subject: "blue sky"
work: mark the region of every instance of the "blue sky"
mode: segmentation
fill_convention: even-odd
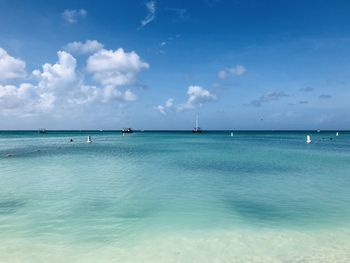
[[[0,0],[0,129],[36,129],[41,126],[50,129],[118,129],[127,125],[137,129],[191,129],[194,123],[195,115],[199,113],[202,129],[349,129],[350,35],[350,1],[269,1],[247,0],[235,1],[213,0],[179,1],[7,1]]]

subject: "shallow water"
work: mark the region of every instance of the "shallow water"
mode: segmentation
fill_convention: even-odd
[[[309,146],[305,142],[305,136],[311,132],[235,132],[232,138],[229,132],[210,132],[199,134],[180,132],[147,132],[130,134],[123,136],[118,132],[50,132],[43,134],[32,132],[0,132],[0,262],[276,262],[350,262],[350,133],[342,132],[338,138],[334,132],[311,133],[313,141]],[[92,135],[92,144],[85,144],[87,135]]]

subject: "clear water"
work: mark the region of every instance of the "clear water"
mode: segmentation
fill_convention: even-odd
[[[236,132],[232,138],[229,132],[210,132],[199,134],[180,132],[150,132],[136,133],[123,136],[118,132],[49,132],[45,134],[34,132],[0,132],[0,262],[51,262],[217,262],[350,262],[350,133],[341,132],[339,137],[335,137],[335,132],[311,133],[313,141],[309,146],[305,142],[306,132]],[[85,143],[87,135],[91,135],[93,142],[89,144]]]

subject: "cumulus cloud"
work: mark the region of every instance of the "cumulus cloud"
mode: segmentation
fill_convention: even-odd
[[[169,98],[165,103],[163,107],[163,105],[159,105],[154,107],[155,110],[160,112],[161,114],[165,115],[174,108],[174,100],[173,98]]]
[[[87,16],[87,11],[85,9],[81,9],[77,10],[75,9],[69,10],[71,9],[67,9],[63,11],[62,16],[62,17],[66,22],[71,23],[76,23],[79,19],[84,18]]]
[[[143,62],[140,58],[134,51],[130,52],[125,52],[121,47],[115,51],[103,49],[92,55],[88,59],[87,64],[87,68],[88,72],[92,73],[95,80],[101,84],[105,86],[109,85],[114,86],[120,86],[127,85],[135,83],[137,73],[144,69],[148,69],[150,64]]]
[[[71,113],[73,109],[77,109],[84,105],[109,105],[109,102],[114,101],[128,102],[136,100],[137,96],[132,92],[130,84],[132,84],[136,81],[137,73],[142,69],[150,67],[147,63],[141,61],[140,57],[134,52],[126,53],[122,48],[115,51],[116,52],[101,49],[89,57],[88,70],[78,69],[77,60],[68,51],[57,51],[58,60],[54,63],[44,63],[41,69],[33,70],[32,74],[31,83],[24,83],[17,85],[0,85],[0,115],[11,115],[25,116],[53,112],[61,115]],[[92,85],[88,83],[91,79],[89,73],[97,80],[97,85]],[[121,85],[129,85],[128,89],[121,87]],[[168,101],[167,105],[172,102]]]
[[[180,111],[191,109],[202,106],[203,103],[215,100],[216,98],[217,97],[208,90],[200,86],[189,86],[188,89],[187,93],[188,97],[187,101],[183,104],[178,106],[177,109]]]
[[[164,106],[160,105],[156,106],[153,108],[161,113],[161,114],[166,115],[167,115],[167,113]]]
[[[303,87],[305,88],[300,88],[299,91],[304,92],[311,92],[315,89],[311,87]]]
[[[174,99],[170,98],[165,102],[166,109],[167,108],[172,108],[174,104]]]
[[[332,97],[332,95],[326,94],[322,94],[318,97],[321,99],[331,99]]]
[[[82,54],[89,54],[94,53],[100,50],[104,47],[102,43],[101,43],[96,40],[87,40],[85,43],[77,41],[76,41],[69,43],[65,46],[65,50],[66,50],[73,53]]]
[[[282,91],[271,91],[273,92],[268,92],[262,95],[257,99],[255,100],[253,100],[248,104],[252,106],[258,107],[262,106],[265,103],[267,103],[271,101],[275,101],[280,100],[278,99],[285,97],[286,97],[290,96]]]
[[[33,96],[31,91],[32,85],[27,83],[23,83],[20,87],[17,88],[16,86],[12,85],[0,85],[0,104],[2,108],[2,110],[6,110],[15,109],[21,106],[22,106],[24,100],[26,100]]]
[[[15,115],[26,116],[35,114],[40,112],[44,112],[50,110],[55,99],[50,93],[41,93],[37,87],[30,83],[21,83],[18,87],[13,85],[0,85],[0,95],[1,115]]]
[[[230,68],[225,69],[218,72],[218,76],[220,79],[224,79],[231,76],[240,76],[246,73],[247,71],[247,70],[244,66],[240,65],[237,65],[237,66]]]
[[[150,1],[146,3],[146,7],[148,12],[147,16],[141,21],[141,27],[143,27],[150,23],[151,22],[155,19],[156,11],[156,2],[154,1]]]
[[[55,64],[45,63],[42,67],[42,71],[38,70],[34,70],[32,74],[39,80],[39,87],[45,89],[50,90],[58,88],[63,88],[70,84],[76,80],[76,71],[75,73],[76,65],[76,60],[70,53],[63,51],[57,51],[58,60]]]
[[[42,70],[37,69],[32,72],[32,74],[37,81],[36,90],[40,94],[41,104],[44,104],[46,109],[53,109],[55,106],[55,104],[61,106],[65,104],[72,98],[74,98],[75,94],[79,91],[80,87],[79,80],[76,72],[76,68],[77,64],[76,60],[70,53],[63,51],[57,51],[58,60],[55,64],[47,63],[42,66]]]
[[[107,86],[102,89],[102,95],[103,93],[102,100],[103,102],[107,102],[114,99],[124,101],[133,101],[137,99],[136,95],[131,91],[129,89],[124,92],[113,86]]]
[[[187,94],[187,99],[185,103],[175,105],[174,100],[173,98],[169,98],[169,99],[165,101],[164,105],[159,105],[154,107],[154,111],[155,110],[164,115],[167,115],[169,112],[174,111],[182,111],[194,109],[202,106],[204,103],[212,101],[217,99],[217,97],[212,93],[208,90],[200,86],[193,85],[188,87]]]
[[[25,66],[26,68],[26,63],[20,59],[16,58],[13,57],[8,54],[7,51],[0,47],[0,83],[3,82],[25,77],[26,75]]]

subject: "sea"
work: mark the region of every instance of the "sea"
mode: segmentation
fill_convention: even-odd
[[[262,262],[300,263],[317,262],[350,262],[350,132],[340,131],[337,137],[335,131],[234,131],[231,137],[231,131],[206,131],[200,134],[183,131],[143,131],[123,135],[120,131],[48,131],[42,134],[35,131],[0,131],[0,263],[110,263],[117,262],[148,263],[197,262],[201,263]],[[306,144],[306,135],[311,135],[312,143]],[[87,136],[91,136],[92,142],[86,144]]]

